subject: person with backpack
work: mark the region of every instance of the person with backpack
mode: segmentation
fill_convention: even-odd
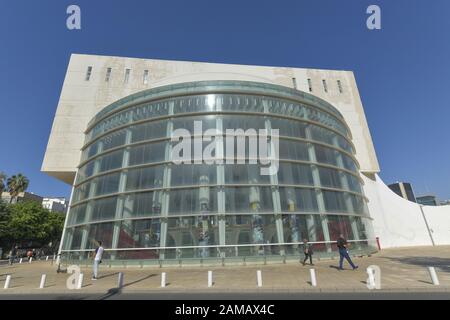
[[[339,250],[340,257],[339,266],[338,270],[343,270],[343,262],[344,258],[346,259],[351,266],[353,270],[357,270],[358,266],[354,265],[349,255],[348,248],[348,243],[347,241],[341,233],[339,237],[337,240],[337,246]]]
[[[92,280],[97,280],[98,278],[98,274],[99,264],[102,263],[102,257],[104,249],[102,246],[102,241],[98,241],[98,245],[96,249],[95,250],[94,254],[93,273]]]
[[[309,257],[310,265],[312,266],[314,265],[312,261],[313,249],[312,245],[309,243],[307,239],[303,239],[303,251],[305,256],[303,261],[302,263],[304,266],[306,262]]]

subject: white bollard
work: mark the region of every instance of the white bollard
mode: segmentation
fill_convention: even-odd
[[[8,289],[10,286],[11,279],[11,275],[7,275],[6,278],[4,286],[4,289]]]
[[[21,264],[23,260],[23,258],[20,258],[19,263]]]
[[[118,287],[120,290],[123,286],[124,282],[124,274],[121,272],[119,272],[118,277]]]
[[[257,285],[258,287],[262,287],[262,275],[261,270],[257,270]]]
[[[213,283],[212,271],[208,271],[208,287],[212,287]]]
[[[84,275],[83,273],[80,273],[79,276],[76,289],[81,289],[83,285]]]
[[[166,274],[164,271],[161,275],[161,287],[166,287]]]
[[[375,288],[375,281],[374,272],[373,268],[369,267],[368,267],[366,271],[367,271],[368,275],[367,282],[367,286],[370,288]]]
[[[46,256],[46,261],[50,260],[49,259],[49,256]]]
[[[315,287],[317,286],[317,282],[316,277],[315,269],[310,269],[310,272],[311,284],[314,288]]]
[[[46,276],[46,274],[42,274],[40,282],[40,284],[39,288],[41,289],[45,288]]]
[[[32,263],[33,258],[31,257],[30,256],[29,263]]]
[[[437,275],[437,274],[434,267],[428,267],[428,270],[433,283],[433,285],[440,285]]]

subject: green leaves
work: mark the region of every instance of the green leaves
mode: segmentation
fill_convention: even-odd
[[[14,244],[12,243],[38,242],[44,246],[50,242],[59,241],[62,232],[64,221],[64,216],[59,213],[55,213],[45,209],[37,202],[29,201],[10,205],[0,204],[0,242],[5,243]]]
[[[23,175],[20,173],[12,176],[7,179],[7,189],[11,196],[11,200],[19,195],[19,193],[23,192],[28,188],[29,182],[28,178]]]

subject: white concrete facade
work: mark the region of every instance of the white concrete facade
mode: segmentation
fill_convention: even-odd
[[[379,237],[382,247],[390,247],[432,244],[432,239],[437,244],[450,244],[450,206],[421,208],[418,204],[400,198],[383,183],[378,176],[380,169],[353,72],[349,71],[309,69],[299,68],[255,66],[130,58],[73,54],[70,60],[41,170],[67,183],[73,184],[88,122],[103,108],[119,99],[140,91],[165,85],[184,82],[214,80],[246,80],[280,85],[308,92],[329,102],[341,112],[350,129],[362,178],[365,182],[364,191],[368,199],[369,213],[373,220],[375,236]],[[90,78],[86,80],[87,69],[92,66]],[[129,69],[129,79],[125,81],[126,69]],[[144,81],[144,73],[148,69],[148,80]],[[111,72],[106,82],[109,67]]]

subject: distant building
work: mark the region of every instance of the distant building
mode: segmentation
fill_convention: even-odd
[[[445,205],[450,205],[450,200],[444,200],[440,202],[440,205],[444,206]]]
[[[405,199],[406,199],[413,202],[417,202],[413,191],[410,183],[402,182],[398,182],[393,184],[388,185],[388,187],[398,195]]]
[[[61,197],[54,197],[56,198],[48,197],[44,197],[42,202],[42,206],[47,209],[53,212],[58,212],[66,214],[67,212],[68,204],[68,200],[65,199],[67,198]]]
[[[43,197],[37,195],[33,193],[27,192],[23,192],[19,193],[17,197],[14,197],[11,202],[11,197],[10,193],[4,191],[1,195],[1,200],[2,200],[7,203],[10,203],[14,204],[19,202],[30,201],[34,201],[40,203],[42,203]]]
[[[417,202],[418,203],[424,205],[434,206],[438,206],[439,204],[436,198],[436,196],[432,195],[423,195],[425,196],[420,196],[416,198]]]

